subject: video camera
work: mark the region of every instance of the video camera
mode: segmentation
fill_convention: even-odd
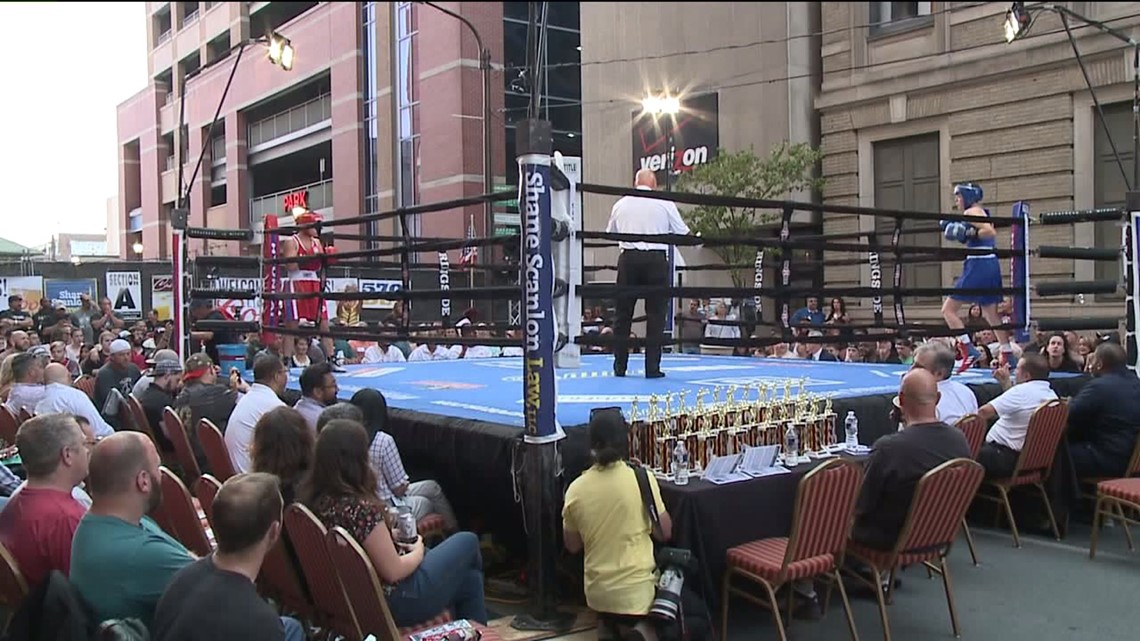
[[[657,565],[661,572],[657,584],[656,595],[649,612],[651,617],[672,621],[677,619],[681,609],[681,596],[686,572],[696,572],[697,568],[696,562],[690,550],[667,547],[663,547],[658,550],[656,557]]]

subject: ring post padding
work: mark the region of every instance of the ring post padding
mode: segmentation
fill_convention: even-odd
[[[875,325],[883,325],[883,308],[881,291],[882,287],[882,270],[879,238],[877,233],[871,232],[868,236],[868,243],[870,247],[868,254],[868,260],[870,272],[870,287],[877,291],[871,299],[874,321]]]
[[[899,245],[903,230],[904,219],[900,218],[896,218],[895,223],[895,228],[892,237],[892,248],[894,252],[895,260],[893,279],[893,292],[892,296],[896,323],[900,325],[905,325],[905,314],[903,304],[903,297],[901,293],[902,287],[903,269],[903,265],[899,258]]]
[[[281,265],[273,261],[280,256],[280,234],[276,232],[279,225],[278,216],[274,214],[266,214],[262,220],[264,237],[262,249],[262,257],[269,260],[264,264],[261,271],[263,280],[261,289],[263,293],[271,293],[279,291]],[[262,308],[261,313],[262,327],[275,328],[283,325],[283,307],[287,302],[263,296],[261,302]]]
[[[187,288],[185,268],[186,244],[185,232],[179,228],[175,228],[173,232],[174,259],[172,268],[173,272],[172,280],[173,318],[175,325],[174,329],[177,340],[172,343],[183,362],[189,356],[190,334],[187,322],[188,308],[186,294]]]
[[[438,276],[439,288],[444,294],[440,300],[440,316],[443,328],[447,328],[451,326],[451,299],[450,294],[445,293],[450,289],[450,265],[448,255],[446,251],[438,251]]]
[[[1014,340],[1020,343],[1028,342],[1031,315],[1029,265],[1028,249],[1029,245],[1029,204],[1024,201],[1017,201],[1012,207],[1011,216],[1018,220],[1011,228],[1011,248],[1015,253],[1010,259],[1011,286],[1019,289],[1019,293],[1013,296],[1013,322],[1020,327],[1015,333]]]
[[[758,290],[763,289],[764,269],[764,248],[758,248],[754,264],[754,287]],[[756,309],[756,319],[761,322],[763,318],[763,297],[757,293],[753,298]]]
[[[1137,226],[1140,222],[1140,209],[1135,204],[1130,202],[1128,220],[1122,232],[1124,267],[1123,272],[1126,276],[1126,339],[1127,359],[1133,369],[1140,368],[1140,349],[1138,349],[1136,334],[1136,322],[1140,314],[1140,301],[1136,295],[1135,289],[1140,280],[1140,262],[1137,261],[1138,251],[1137,243],[1140,242],[1140,234],[1137,234]],[[1129,192],[1131,202],[1134,192]]]
[[[580,228],[580,212],[577,185],[580,180],[580,158],[565,158],[560,154],[556,154],[554,162],[558,170],[566,180],[566,189],[553,189],[551,193],[551,209],[552,221],[558,221],[566,226],[567,232],[552,248],[556,278],[567,284],[563,296],[553,301],[556,312],[557,326],[557,344],[562,346],[555,353],[555,367],[559,369],[575,369],[581,367],[581,347],[570,338],[581,335],[581,301],[577,291],[581,283],[582,269],[580,240],[577,233]],[[556,180],[554,186],[560,186]]]
[[[782,264],[778,290],[778,299],[780,303],[780,318],[782,326],[782,331],[785,342],[790,342],[792,337],[792,329],[790,325],[790,312],[789,298],[786,291],[790,286],[791,266],[790,227],[795,210],[792,205],[784,205],[780,233],[780,249]]]

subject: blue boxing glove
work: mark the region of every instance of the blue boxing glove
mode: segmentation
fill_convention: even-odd
[[[962,242],[964,241],[958,239],[960,233],[964,235],[965,229],[959,230],[965,224],[952,221],[942,221],[946,223],[943,227],[944,237],[948,240]]]
[[[944,233],[948,226],[955,224],[954,221],[943,220],[939,220],[940,228]]]

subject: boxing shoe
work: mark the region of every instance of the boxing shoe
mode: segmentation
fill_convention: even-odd
[[[971,368],[980,356],[979,351],[969,342],[958,340],[957,345],[958,358],[960,364],[956,373],[962,373]]]

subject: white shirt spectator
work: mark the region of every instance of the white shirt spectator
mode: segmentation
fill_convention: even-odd
[[[986,441],[1003,445],[1015,451],[1021,451],[1031,416],[1041,403],[1058,398],[1047,380],[1035,380],[1015,385],[989,403],[1000,417],[986,437]]]
[[[408,362],[448,360],[454,360],[458,358],[458,348],[454,347],[450,348],[442,345],[436,345],[434,351],[429,351],[427,344],[421,344],[414,349],[407,357]]]
[[[315,437],[317,433],[317,423],[320,416],[326,407],[314,399],[307,397],[301,397],[293,407],[296,410],[304,417]]]
[[[362,363],[369,364],[380,363],[403,362],[407,360],[401,350],[393,345],[389,345],[385,351],[377,345],[372,345],[365,350]]]
[[[10,390],[7,405],[13,412],[17,413],[22,409],[26,408],[29,413],[34,412],[37,405],[43,398],[45,394],[45,386],[41,384],[14,383]]]
[[[714,324],[716,320],[731,321],[736,321],[736,316],[729,314],[723,319],[719,319],[714,316],[710,318],[705,331],[705,338],[724,339],[740,339],[740,327],[733,325],[726,325]]]
[[[950,380],[938,381],[938,389],[941,395],[937,408],[938,418],[943,422],[952,426],[965,415],[977,413],[979,408],[976,396],[964,384]]]
[[[474,346],[469,346],[464,356],[465,359],[477,359],[498,357],[499,353],[499,348],[495,347],[483,346],[478,345]]]
[[[523,348],[514,346],[510,346],[502,348],[501,356],[506,357],[520,357],[524,355],[524,351]]]
[[[92,401],[84,392],[69,385],[58,383],[51,383],[45,386],[45,393],[43,398],[35,407],[35,414],[60,413],[66,413],[80,416],[86,419],[90,424],[93,432],[98,439],[114,434],[114,430],[97,411]]]
[[[225,442],[235,469],[239,473],[250,472],[252,465],[249,450],[252,444],[254,429],[261,416],[271,410],[285,405],[271,388],[260,383],[253,383],[246,394],[239,399],[227,423],[225,434]]]
[[[676,206],[672,201],[659,199],[630,196],[623,196],[613,206],[606,231],[610,233],[638,234],[649,235],[673,234],[686,235],[690,233],[690,229],[682,219]],[[632,249],[649,251],[653,250],[668,251],[671,245],[660,243],[620,241],[618,246],[623,250]],[[637,186],[638,190],[653,191],[647,187]]]

